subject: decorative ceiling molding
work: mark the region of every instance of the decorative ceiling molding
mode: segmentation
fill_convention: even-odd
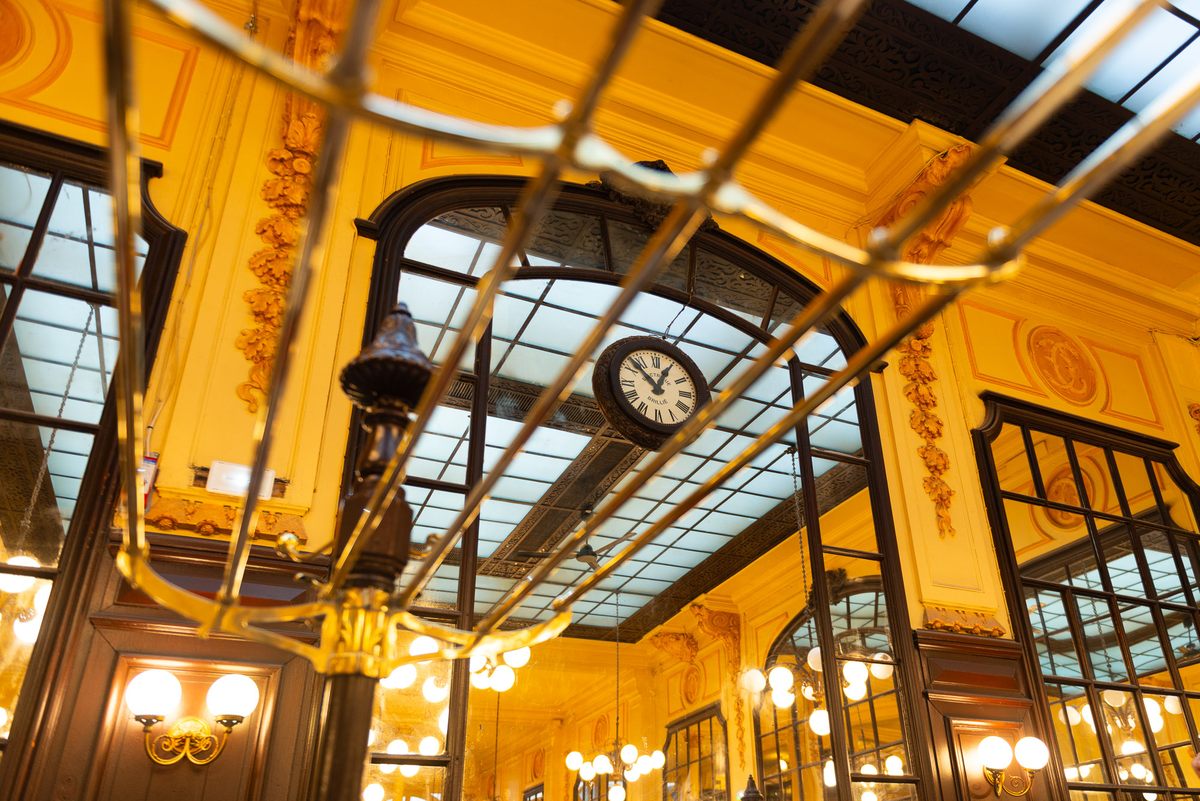
[[[741,673],[741,615],[735,611],[715,610],[698,603],[693,603],[688,607],[696,619],[700,631],[721,643],[725,652],[727,664],[727,676],[735,702],[736,735],[740,762],[745,765],[744,702],[743,694],[739,690],[739,680]]]
[[[682,662],[689,664],[695,663],[699,650],[699,646],[694,636],[686,632],[671,632],[661,631],[653,634],[647,640],[648,644]]]
[[[905,122],[918,118],[968,139],[978,139],[992,121],[1042,70],[1036,65],[902,0],[875,0],[813,80],[814,85]],[[1165,141],[1093,198],[1097,203],[1198,246],[1200,243],[1200,147],[1173,133]],[[663,22],[766,65],[774,66],[794,34],[806,23],[816,4],[815,0],[797,0],[784,6],[772,0],[747,0],[737,3],[713,3],[708,0],[666,0],[656,17]],[[1055,182],[1133,115],[1129,110],[1087,91],[1059,111],[1010,157],[1010,165],[1044,181]]]

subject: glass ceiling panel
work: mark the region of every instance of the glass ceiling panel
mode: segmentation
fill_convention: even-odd
[[[1127,11],[1135,0],[1105,0],[1088,13],[1088,0],[1061,0],[1049,3],[1038,0],[909,0],[914,4],[1032,62],[1061,37],[1061,43],[1040,63],[1044,66],[1087,37],[1093,37],[1109,20]],[[1156,9],[1115,48],[1086,84],[1090,90],[1133,111],[1140,111],[1178,77],[1195,74],[1200,56],[1190,45],[1200,40],[1200,0],[1171,0],[1170,7]],[[1174,129],[1191,140],[1200,135],[1200,112],[1193,112]]]

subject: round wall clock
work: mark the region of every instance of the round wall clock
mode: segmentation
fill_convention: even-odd
[[[593,375],[593,390],[598,403],[608,422],[621,434],[635,444],[648,449],[657,449],[710,398],[706,380],[693,360],[677,346],[657,337],[639,336],[619,340],[604,350],[597,359]]]

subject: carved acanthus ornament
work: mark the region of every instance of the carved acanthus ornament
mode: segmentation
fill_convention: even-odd
[[[739,613],[711,609],[698,603],[693,603],[688,607],[696,619],[700,631],[722,644],[726,655],[728,677],[736,706],[736,735],[740,761],[745,764],[744,711],[743,695],[739,689],[739,678],[741,674],[741,619]]]
[[[260,285],[245,292],[243,297],[249,307],[253,327],[242,330],[235,342],[251,365],[249,378],[238,386],[236,393],[255,412],[269,380],[276,343],[304,216],[307,210],[315,159],[319,148],[324,118],[319,105],[292,93],[285,100],[282,123],[282,146],[267,152],[266,163],[272,177],[264,182],[260,193],[273,213],[258,222],[255,229],[265,246],[251,256],[249,265]],[[349,6],[348,0],[298,0],[286,52],[298,65],[320,70],[336,46]]]
[[[675,658],[684,663],[694,663],[697,659],[699,647],[694,635],[684,632],[658,632],[648,638],[648,643],[652,646]]]
[[[995,617],[982,612],[937,606],[926,606],[924,628],[934,630],[998,638],[1004,637],[1005,630]]]
[[[954,493],[944,478],[950,467],[949,455],[937,445],[944,432],[944,423],[937,412],[936,373],[931,362],[934,325],[932,321],[920,326],[911,338],[899,347],[899,370],[906,380],[904,395],[913,408],[909,420],[911,428],[924,443],[917,449],[926,473],[923,482],[924,491],[934,505],[939,536],[952,536],[955,532],[951,517],[951,500]],[[963,144],[952,147],[930,160],[878,221],[879,226],[890,225],[901,219],[950,176],[971,154],[971,146]],[[964,193],[949,204],[942,214],[908,242],[902,255],[906,261],[931,264],[949,244],[970,216],[973,204],[970,196]],[[897,318],[906,318],[919,299],[917,290],[911,285],[896,283],[891,291]]]
[[[237,513],[237,506],[209,499],[213,496],[204,497],[182,496],[165,492],[155,494],[146,512],[146,524],[149,531],[169,534],[192,533],[207,537],[230,536]],[[295,534],[300,543],[307,541],[301,509],[290,506],[281,508],[269,501],[263,504],[252,537],[273,543],[284,532]],[[119,511],[115,516],[116,525],[123,525],[125,520]]]

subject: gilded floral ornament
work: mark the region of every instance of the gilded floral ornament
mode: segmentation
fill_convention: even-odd
[[[249,267],[260,285],[245,292],[243,298],[248,305],[252,325],[239,333],[235,344],[251,364],[249,378],[235,390],[251,412],[256,411],[269,379],[288,286],[311,190],[311,176],[321,139],[323,119],[320,109],[310,101],[291,94],[286,100],[282,123],[282,146],[267,152],[266,165],[271,176],[262,184],[261,195],[272,213],[257,223],[256,232],[265,245],[251,256]],[[299,65],[320,69],[334,50],[346,16],[347,0],[299,0],[289,39],[289,54]]]
[[[950,469],[950,456],[937,445],[944,433],[944,421],[939,417],[936,387],[938,376],[932,364],[932,338],[935,328],[932,321],[919,327],[910,339],[898,347],[899,358],[898,369],[906,381],[903,391],[912,408],[909,419],[910,427],[923,442],[916,450],[926,470],[922,487],[934,506],[939,537],[952,536],[955,532],[951,516],[951,503],[954,492],[944,478]],[[903,217],[916,206],[933,190],[945,183],[950,174],[970,156],[971,148],[965,144],[952,147],[930,160],[878,221],[879,226],[891,225]],[[908,261],[931,264],[949,244],[973,211],[970,195],[963,194],[946,208],[942,214],[907,244],[903,256]],[[918,290],[909,284],[895,284],[892,290],[892,298],[898,319],[906,318],[918,300]]]
[[[650,645],[685,663],[694,663],[697,659],[699,647],[695,638],[692,634],[684,632],[657,632],[647,639]]]
[[[741,674],[741,618],[737,612],[713,610],[698,603],[692,603],[689,608],[696,619],[700,631],[723,644],[726,655],[728,678],[732,686],[733,696],[736,700],[736,735],[740,760],[745,763],[744,719],[744,704],[743,695],[739,689],[739,678]]]

